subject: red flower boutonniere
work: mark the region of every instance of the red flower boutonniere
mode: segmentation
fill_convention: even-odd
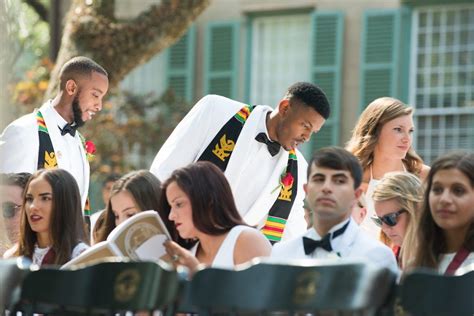
[[[293,185],[294,179],[294,178],[290,172],[284,172],[280,177],[279,184],[271,193],[275,192],[278,189],[289,188]]]
[[[93,158],[96,151],[96,147],[94,143],[91,141],[85,141],[84,143],[84,147],[88,161],[91,161]]]

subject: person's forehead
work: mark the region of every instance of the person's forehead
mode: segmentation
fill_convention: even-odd
[[[324,124],[325,120],[320,113],[316,111],[317,110],[312,107],[304,104],[297,104],[294,108],[294,116],[298,119],[300,119],[306,121],[310,123],[315,127],[320,127]]]
[[[413,119],[411,115],[404,115],[397,117],[385,123],[387,124],[384,125],[391,126],[396,126],[401,125],[405,126],[405,125],[409,126],[413,125]]]
[[[103,74],[96,71],[91,71],[91,73],[89,74],[85,74],[79,77],[78,81],[82,88],[90,88],[88,89],[97,88],[103,90],[107,90],[108,84],[108,78]],[[101,91],[104,92],[106,91]]]
[[[317,165],[313,163],[311,167],[311,169],[310,176],[320,174],[320,175],[329,176],[345,176],[351,179],[352,179],[351,173],[347,170],[338,169],[334,169],[326,167],[318,166]]]

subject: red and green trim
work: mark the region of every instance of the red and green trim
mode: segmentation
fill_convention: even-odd
[[[37,111],[36,115],[36,119],[38,127],[38,130],[47,134],[48,134],[48,130],[46,126],[46,124],[42,115],[40,111]]]
[[[244,106],[238,113],[236,113],[234,117],[240,122],[241,122],[243,125],[249,116],[253,108],[253,107],[246,105],[248,106]]]
[[[264,226],[261,231],[267,238],[268,239],[275,242],[279,242],[281,240],[283,233],[287,220],[282,218],[272,216],[268,216]]]
[[[297,160],[297,158],[295,150],[290,150],[289,152],[289,156],[288,158],[292,160]]]

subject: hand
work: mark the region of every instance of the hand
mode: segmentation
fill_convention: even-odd
[[[182,247],[175,242],[170,240],[166,240],[163,244],[167,253],[171,259],[172,264],[176,267],[180,265],[187,267],[189,270],[191,275],[198,271],[201,267],[201,265],[197,258],[188,250]]]

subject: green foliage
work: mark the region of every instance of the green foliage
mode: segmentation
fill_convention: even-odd
[[[91,162],[91,173],[96,179],[112,172],[120,174],[136,169],[149,168],[155,155],[174,128],[189,110],[190,105],[179,99],[169,89],[161,97],[157,97],[152,94],[144,95],[139,95],[128,92],[122,92],[111,97],[110,101],[106,101],[101,112],[81,130],[85,137],[95,143],[97,150],[94,158]]]
[[[48,56],[48,47],[50,39],[49,32],[49,27],[48,23],[44,22],[30,6],[25,3],[17,1],[9,1],[10,5],[7,12],[11,23],[9,23],[9,30],[11,38],[15,39],[12,49],[14,50],[16,59],[13,64],[15,79],[22,79],[24,73],[30,69],[40,60]]]

